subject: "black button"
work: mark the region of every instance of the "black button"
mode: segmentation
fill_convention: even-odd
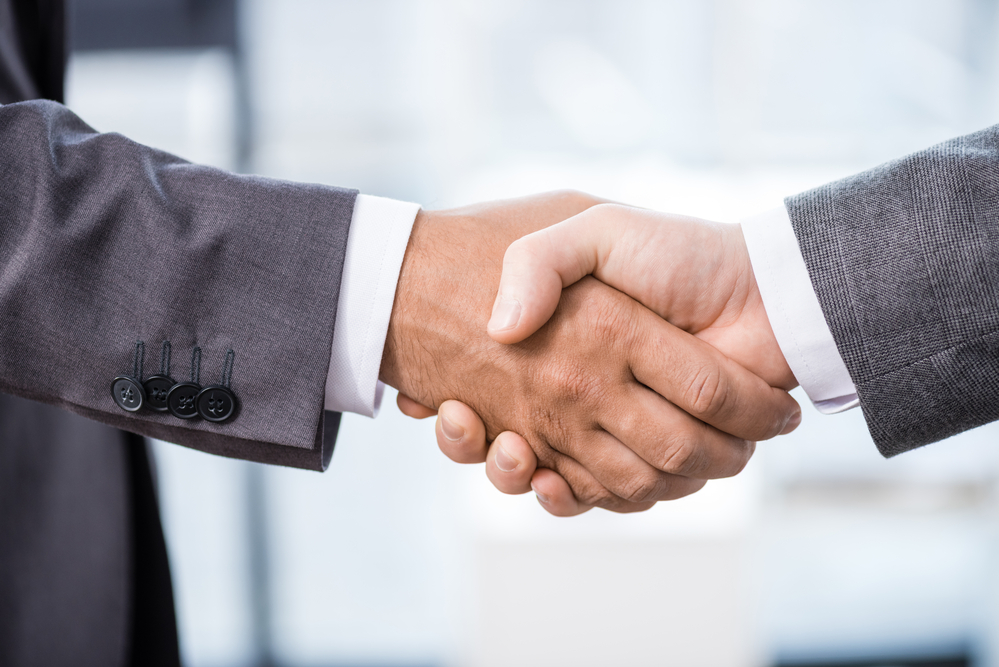
[[[169,410],[167,399],[170,389],[174,386],[175,382],[172,378],[164,375],[154,375],[146,379],[143,385],[146,398],[146,405],[151,409],[157,411],[164,412]]]
[[[117,405],[127,412],[135,412],[142,408],[145,401],[145,396],[143,388],[140,383],[133,378],[125,376],[120,376],[113,379],[112,390],[112,396]]]
[[[204,419],[213,422],[222,422],[232,417],[237,408],[237,402],[233,393],[226,387],[219,385],[213,385],[202,389],[197,398],[197,411]]]
[[[198,416],[198,411],[196,403],[198,394],[201,390],[200,385],[192,382],[184,382],[173,385],[168,394],[167,403],[169,411],[175,416],[182,419],[190,419]]]

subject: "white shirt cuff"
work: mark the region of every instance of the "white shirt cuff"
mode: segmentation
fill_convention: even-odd
[[[859,402],[855,386],[838,350],[815,293],[786,209],[782,207],[745,220],[741,224],[760,293],[776,339],[793,374],[817,409],[826,414],[837,413],[857,406]]]
[[[378,377],[400,270],[419,205],[361,194],[357,197],[350,226],[341,282],[329,370],[326,385],[324,406],[327,411],[352,412],[371,417],[375,416],[380,408],[384,387]]]

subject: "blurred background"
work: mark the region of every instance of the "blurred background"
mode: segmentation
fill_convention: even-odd
[[[887,462],[876,453],[859,411],[824,417],[807,407],[802,427],[792,435],[762,444],[744,474],[640,515],[621,516],[595,511],[575,519],[552,519],[528,496],[504,497],[488,483],[480,466],[458,467],[435,447],[432,424],[405,419],[389,394],[377,420],[346,415],[329,472],[322,474],[256,466],[157,443],[160,490],[175,583],[183,655],[188,667],[288,666],[375,667],[676,665],[682,667],[753,667],[802,665],[999,667],[999,429],[989,426]],[[74,0],[68,104],[90,123],[200,162],[276,177],[333,184],[438,208],[561,187],[577,188],[635,204],[730,222],[781,204],[783,197],[962,133],[999,122],[999,0]]]

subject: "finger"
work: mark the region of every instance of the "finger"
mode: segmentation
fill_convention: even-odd
[[[397,396],[397,404],[401,412],[405,415],[415,419],[424,419],[436,415],[437,411],[421,404],[401,392]]]
[[[567,482],[555,471],[547,469],[538,469],[530,481],[530,486],[534,491],[539,502],[547,511],[555,516],[564,517],[574,516],[590,510],[592,506],[580,503],[575,497]]]
[[[576,508],[575,512],[582,508],[597,507],[618,513],[631,513],[645,511],[654,506],[658,501],[630,502],[612,493],[605,487],[584,467],[573,459],[560,455],[560,460],[555,461],[555,471],[573,496],[574,503],[565,498],[565,490],[548,475],[539,476],[543,469],[539,469],[532,481],[532,488],[546,496],[545,500],[539,498],[539,502],[561,512]],[[674,497],[682,497],[698,490],[704,485],[703,481],[692,482]],[[539,479],[543,479],[544,483],[539,483]]]
[[[576,282],[597,269],[601,257],[607,254],[614,241],[615,233],[612,226],[601,224],[600,210],[611,210],[608,205],[599,205],[560,223],[520,238],[509,246],[505,254],[500,284],[487,330],[492,338],[501,343],[509,344],[519,342],[533,333],[549,320],[558,305],[562,289]]]
[[[537,468],[537,458],[531,446],[520,435],[512,432],[503,432],[489,446],[486,463],[486,474],[495,487],[503,493],[512,494],[522,494],[531,490],[531,479]]]
[[[671,500],[688,495],[703,486],[704,481],[670,474],[657,469],[641,458],[628,446],[606,431],[596,430],[583,440],[565,445],[566,451],[561,459],[556,459],[555,468],[567,481],[580,502],[618,511],[627,511],[626,506],[653,503],[662,500]]]
[[[643,385],[634,384],[629,392],[629,410],[616,410],[601,418],[600,425],[656,469],[675,475],[705,480],[734,476],[743,469],[755,450],[755,443],[724,433],[686,413]]]
[[[454,400],[447,400],[440,406],[436,426],[436,436],[439,447],[446,456],[456,463],[480,463],[486,460],[487,448],[484,424],[475,412],[465,404]]]
[[[698,419],[736,437],[754,441],[766,440],[779,434],[796,419],[800,420],[800,406],[787,392],[769,386],[766,382],[722,354],[708,344],[665,322],[649,311],[641,311],[635,330],[642,332],[631,352],[630,367],[636,379],[675,405]]]

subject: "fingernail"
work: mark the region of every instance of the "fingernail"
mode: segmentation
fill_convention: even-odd
[[[503,298],[495,303],[489,325],[489,329],[496,331],[502,331],[514,328],[519,322],[521,315],[521,305],[519,301],[514,299]]]
[[[464,429],[451,421],[443,415],[441,415],[441,429],[444,435],[448,440],[456,442],[462,439],[465,434]]]
[[[502,446],[497,446],[497,453],[495,458],[495,462],[498,468],[503,472],[510,472],[516,469],[519,464],[517,460],[510,455],[506,451]]]
[[[797,428],[797,427],[801,422],[802,416],[800,408],[788,421],[783,429],[780,433],[780,435],[785,435],[790,433]]]
[[[549,500],[547,496],[538,491],[532,481],[531,487],[539,501],[544,504],[548,504]]]

